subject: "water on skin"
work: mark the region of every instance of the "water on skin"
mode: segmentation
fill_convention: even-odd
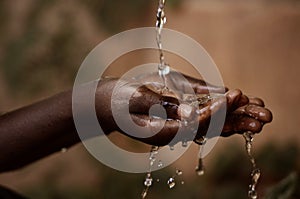
[[[257,168],[256,162],[252,154],[252,148],[253,138],[254,134],[251,132],[245,132],[243,135],[244,138],[246,143],[245,144],[245,148],[250,161],[252,165],[251,178],[251,184],[249,185],[248,196],[251,199],[257,199],[258,197],[256,189],[258,181],[261,175],[261,172],[259,168]]]

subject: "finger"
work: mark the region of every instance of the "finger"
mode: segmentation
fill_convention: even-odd
[[[225,136],[224,137],[231,135],[235,133],[242,133],[248,131],[252,131],[250,132],[256,133],[260,132],[262,130],[263,124],[259,121],[251,117],[247,116],[235,117],[237,116],[231,116],[226,119],[221,136]]]
[[[149,110],[155,105],[160,105],[165,109],[163,110],[159,109],[151,113],[151,114],[155,114],[152,116],[161,117],[165,112],[167,117],[167,118],[174,119],[185,119],[191,117],[195,112],[195,108],[187,104],[180,104],[178,99],[170,96],[163,96],[153,91],[147,87],[145,86],[141,86],[143,87],[138,88],[136,92],[135,92],[130,100],[129,105],[129,112],[131,113],[148,115],[149,114]]]
[[[157,146],[161,146],[168,145],[176,135],[180,126],[180,121],[174,120],[164,120],[156,118],[151,118],[147,115],[143,115],[131,114],[132,118],[134,122],[138,125],[142,127],[145,127],[141,132],[136,132],[139,133],[140,137],[131,137],[133,138],[141,141],[145,143]],[[137,130],[138,131],[137,129],[133,129],[133,130]]]
[[[242,94],[240,97],[240,98],[236,105],[237,107],[241,107],[248,104],[249,103],[249,99],[246,95]]]
[[[227,108],[228,112],[230,112],[239,108],[249,103],[249,98],[240,91],[242,90],[236,89],[232,90],[231,90],[226,93],[227,101]]]
[[[206,135],[210,122],[211,117],[216,114],[218,114],[219,111],[226,108],[226,102],[227,102],[225,97],[220,97],[222,98],[215,99],[209,102],[198,111],[199,114],[198,119],[199,124],[196,137],[194,141],[197,143],[199,142],[197,140],[203,136]]]
[[[241,106],[243,107],[240,107],[233,111],[231,114],[238,115],[242,115],[246,114],[245,111],[246,106]]]
[[[165,109],[167,113],[167,116],[171,118],[176,118],[178,117],[177,112],[179,104],[179,101],[175,98],[166,96],[162,96],[158,93],[155,92],[151,90],[147,87],[146,86],[142,86],[137,89],[132,96],[129,102],[129,112],[131,113],[148,115],[149,113],[150,108],[155,105],[162,105]],[[159,117],[159,114],[155,116]]]
[[[249,97],[249,104],[252,104],[257,105],[263,107],[265,106],[264,101],[262,99],[255,97]]]
[[[215,114],[222,109],[226,107],[226,104],[227,102],[225,97],[221,97],[214,99],[210,101],[205,104],[202,105],[197,112],[198,112],[199,116],[198,115],[198,120],[200,124],[204,123],[210,119],[213,114]]]
[[[226,95],[227,101],[227,108],[228,112],[229,112],[236,109],[237,107],[238,102],[239,104],[239,100],[242,95],[242,94],[241,90],[237,89],[233,89],[235,90],[230,90],[226,93],[225,97]]]
[[[237,109],[233,112],[231,113],[234,115],[238,115],[242,116],[243,115],[247,115],[254,118],[255,119],[259,120],[261,122],[265,123],[269,123],[271,122],[273,117],[271,112],[269,109],[262,107],[258,105],[249,104],[249,105],[244,106]]]
[[[263,107],[256,105],[251,104],[245,107],[245,113],[250,116],[262,122],[267,123],[271,122],[272,120],[272,115],[271,111]]]

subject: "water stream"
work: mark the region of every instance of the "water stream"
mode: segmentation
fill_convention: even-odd
[[[168,88],[166,84],[166,76],[170,71],[170,66],[166,63],[163,49],[162,40],[162,32],[163,28],[167,21],[165,12],[165,8],[166,0],[159,0],[156,15],[156,40],[158,48],[159,57],[158,72],[163,81],[164,87],[161,92],[168,91]],[[247,154],[252,165],[251,180],[251,184],[249,185],[248,196],[251,199],[257,199],[258,197],[256,190],[257,184],[261,174],[260,170],[257,166],[254,158],[252,154],[252,148],[253,138],[254,134],[250,132],[245,132],[243,136],[246,142],[245,146]],[[152,169],[153,171],[154,166],[161,168],[163,167],[163,163],[161,160],[157,161],[156,157],[158,153],[159,147],[155,146],[152,146],[149,155],[149,169],[145,176],[144,185],[144,189],[140,197],[143,199],[148,195],[149,189],[153,184]],[[195,95],[187,94],[183,94],[183,101],[190,104],[198,107],[204,104],[213,99],[225,95],[221,94],[199,94]],[[204,175],[205,169],[203,162],[202,154],[207,140],[208,139],[203,136],[193,141],[199,145],[198,160],[197,166],[195,170],[197,175],[200,176]],[[176,185],[176,177],[182,175],[183,173],[180,169],[176,169],[175,174],[169,178],[168,178],[167,182],[168,188],[173,189]],[[182,140],[182,147],[187,147],[188,145],[186,140]],[[174,146],[170,146],[170,151],[174,150]],[[184,181],[181,181],[181,184],[184,184]],[[157,182],[161,181],[157,178]]]
[[[252,153],[253,143],[254,135],[253,133],[248,131],[243,134],[243,136],[245,140],[245,148],[250,161],[252,166],[251,177],[251,184],[249,185],[248,196],[251,199],[257,199],[258,197],[256,189],[258,181],[260,177],[261,173],[260,169],[257,167],[255,159]]]

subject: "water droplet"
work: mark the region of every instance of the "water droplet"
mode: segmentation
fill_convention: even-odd
[[[182,186],[185,182],[183,181],[181,181]]]
[[[142,199],[146,198],[148,191],[148,187],[144,189],[141,195]]]
[[[159,64],[159,74],[160,76],[164,76],[170,73],[170,67],[167,65],[163,65]]]
[[[257,193],[255,190],[250,190],[248,193],[249,198],[253,199],[257,199],[258,198]]]
[[[205,173],[205,168],[204,167],[202,158],[199,158],[198,161],[198,165],[195,170],[197,175],[200,176],[204,175]]]
[[[253,142],[254,137],[253,139],[253,133],[249,131],[247,133],[246,131],[243,135],[247,143],[248,142]]]
[[[152,146],[150,153],[149,159],[150,161],[150,166],[151,168],[156,160],[156,156],[158,153],[159,147],[157,146]]]
[[[148,175],[145,180],[144,183],[144,184],[146,187],[150,187],[152,184],[153,179],[152,179],[151,175]]]
[[[206,144],[207,140],[206,138],[202,136],[203,137],[197,138],[193,141],[197,144],[202,145]]]
[[[169,181],[168,179],[167,183],[170,189],[174,188],[175,184],[176,186],[175,180],[172,176],[170,179],[169,177]]]
[[[160,179],[157,179],[157,182],[160,182]]]
[[[182,141],[182,147],[187,147],[188,146],[188,142],[186,141]]]
[[[153,165],[156,160],[156,158],[155,157],[151,157],[149,158],[150,162],[150,166],[154,166]]]
[[[67,152],[67,147],[66,149],[65,147],[61,149],[62,154],[63,153]]]
[[[158,166],[160,169],[163,165],[162,161],[160,159],[158,162]]]
[[[159,148],[160,147],[156,146],[153,145],[151,149],[152,152],[157,152]]]
[[[254,169],[251,174],[253,183],[257,183],[260,177],[261,172],[260,171],[259,169]]]
[[[185,127],[188,126],[188,121],[186,120],[181,121],[183,122],[183,124]]]
[[[182,176],[183,172],[181,170],[177,169],[176,170],[176,175],[180,176],[181,174]]]
[[[247,142],[246,145],[246,150],[248,154],[251,153],[252,143],[251,142]]]
[[[204,169],[203,169],[196,167],[196,171],[195,169],[197,175],[200,176],[204,175],[205,173]]]

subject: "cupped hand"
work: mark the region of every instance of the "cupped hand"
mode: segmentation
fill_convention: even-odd
[[[224,127],[220,136],[228,136],[237,133],[242,133],[246,131],[251,131],[255,133],[259,133],[265,123],[271,122],[272,118],[271,112],[265,108],[262,100],[258,98],[248,97],[239,90],[228,90],[227,88],[219,87],[207,84],[203,81],[184,75],[184,78],[188,81],[180,81],[182,78],[177,79],[176,74],[172,74],[168,80],[168,84],[173,84],[174,88],[183,90],[191,86],[197,96],[198,94],[216,93],[220,94],[220,97],[210,100],[200,106],[198,111],[192,106],[186,103],[182,103],[171,93],[159,93],[149,87],[144,85],[137,88],[131,86],[131,84],[126,85],[116,94],[121,97],[129,93],[133,93],[129,101],[129,113],[135,124],[142,128],[133,128],[132,131],[135,131],[135,135],[142,135],[140,136],[134,136],[129,132],[125,132],[119,128],[112,114],[111,101],[112,92],[119,79],[110,78],[100,81],[96,95],[96,107],[98,119],[103,131],[107,134],[113,131],[118,131],[133,138],[148,144],[160,146],[171,144],[170,143],[176,135],[180,127],[182,127],[182,120],[196,115],[199,126],[196,137],[205,135],[208,127],[211,116],[218,113],[222,108],[226,107],[226,117]],[[152,106],[157,104],[163,106],[166,111],[167,118],[162,118],[149,116],[149,111]],[[149,135],[153,129],[160,129],[160,131],[152,136]],[[151,75],[146,78],[151,82]]]
[[[200,106],[199,125],[199,129],[196,138],[198,138],[201,136],[205,136],[210,120],[211,116],[218,113],[218,112],[225,104],[227,105],[225,122],[220,136],[226,137],[235,134],[240,134],[245,132],[250,131],[254,133],[259,133],[262,129],[265,124],[272,122],[272,114],[270,110],[264,107],[264,103],[262,99],[255,97],[248,97],[242,93],[239,89],[229,90],[229,91],[225,93],[224,98],[218,98],[212,100],[206,104],[204,104],[202,108]]]

